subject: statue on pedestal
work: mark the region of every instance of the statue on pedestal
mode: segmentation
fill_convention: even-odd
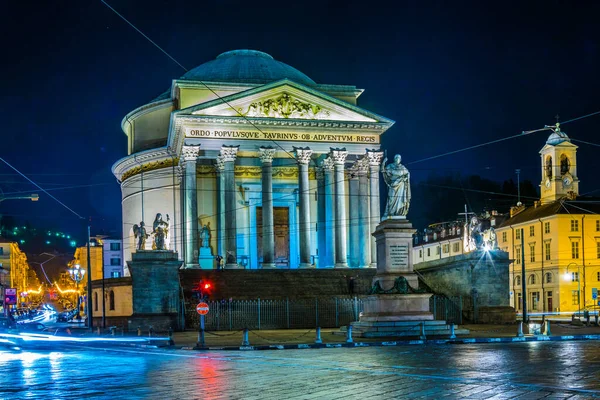
[[[205,224],[202,229],[200,234],[201,242],[201,247],[205,248],[209,248],[210,238],[210,231],[206,224]]]
[[[168,213],[166,216],[167,220],[165,222],[162,218],[162,214],[158,213],[154,221],[153,225],[153,229],[154,241],[152,246],[153,250],[168,250],[166,244],[166,240],[168,236],[169,218]]]
[[[134,237],[139,240],[138,241],[136,245],[136,250],[145,250],[146,240],[149,236],[146,231],[145,224],[142,220],[139,226],[136,224],[133,225]]]
[[[410,181],[410,174],[407,168],[401,164],[401,156],[397,154],[394,158],[394,162],[385,166],[387,156],[382,163],[382,172],[384,180],[388,187],[388,194],[386,207],[383,218],[405,217],[408,212],[411,198]]]

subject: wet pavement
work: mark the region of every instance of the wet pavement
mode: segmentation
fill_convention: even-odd
[[[420,398],[431,399],[445,398],[476,399],[600,398],[600,341],[569,341],[565,342],[540,342],[505,344],[479,344],[344,348],[249,352],[240,351],[206,352],[166,349],[86,349],[57,352],[0,351],[0,399],[27,398],[53,399],[90,398],[163,399],[330,399]]]

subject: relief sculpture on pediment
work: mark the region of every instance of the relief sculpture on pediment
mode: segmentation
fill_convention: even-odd
[[[289,95],[284,93],[277,98],[254,102],[249,105],[245,111],[243,108],[238,109],[241,115],[248,117],[286,118],[299,119],[326,119],[331,114],[319,106],[301,101],[293,98]]]

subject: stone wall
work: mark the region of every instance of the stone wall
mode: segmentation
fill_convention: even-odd
[[[489,252],[478,251],[437,260],[414,264],[414,270],[420,274],[423,281],[431,288],[434,293],[449,296],[463,296],[463,313],[465,318],[473,322],[486,323],[507,323],[515,321],[515,311],[509,304],[510,289],[509,284],[509,264],[513,261],[508,258],[508,253],[498,250]]]

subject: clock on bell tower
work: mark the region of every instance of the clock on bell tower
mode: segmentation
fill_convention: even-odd
[[[565,132],[560,131],[560,124],[556,123],[555,127],[551,128],[553,132],[548,138],[544,147],[540,150],[542,179],[540,184],[541,200],[542,204],[550,203],[560,198],[568,196],[571,194],[575,196],[579,195],[577,172],[576,153],[578,146],[572,144],[570,139]]]

